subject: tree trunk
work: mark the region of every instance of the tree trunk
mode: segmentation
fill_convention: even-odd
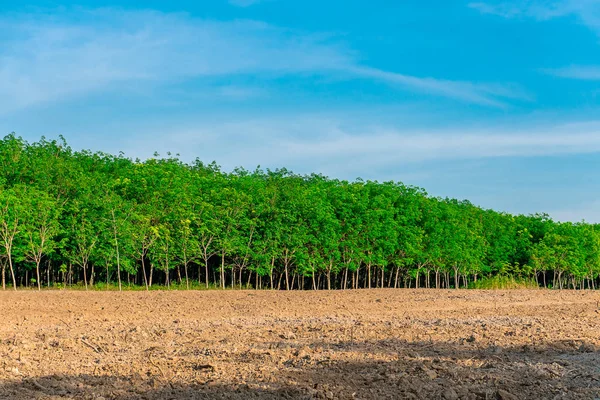
[[[225,289],[225,269],[224,271],[225,263],[225,251],[223,248],[221,252],[221,257],[220,278],[221,288],[224,289]]]
[[[288,263],[287,258],[284,262],[285,276],[286,290],[290,290],[289,279]]]
[[[91,268],[89,284],[93,287],[94,283],[94,265],[92,262]]]
[[[420,288],[420,265],[417,269],[417,271],[415,279],[415,288],[418,289]]]
[[[36,264],[36,269],[37,281],[38,291],[41,291],[41,286],[40,269],[40,261],[37,261]]]
[[[274,266],[275,258],[273,255],[272,258],[270,272],[270,282],[271,290],[275,289],[274,288],[273,276]]]
[[[348,267],[345,268],[343,283],[343,289],[346,290],[347,288],[348,269]]]
[[[454,276],[455,289],[459,289],[460,285],[460,278],[458,270],[458,269],[455,265],[454,270],[455,273]]]
[[[149,291],[148,279],[145,268],[145,252],[144,250],[141,259],[142,268],[145,286],[146,287],[146,291]]]
[[[207,290],[209,287],[209,272],[208,261],[208,257],[205,253],[204,259],[205,269],[205,283]]]
[[[116,251],[118,279],[119,291],[122,291],[121,275],[120,274],[121,271],[120,266],[120,258],[118,241],[117,234],[116,220],[114,212],[114,208],[112,211],[111,209],[113,220],[113,229],[115,244]]]
[[[283,278],[283,274],[279,273],[278,283],[277,286],[277,290],[280,290],[281,288],[281,282]]]
[[[185,273],[186,287],[188,291],[190,288],[189,283],[188,268],[188,264],[187,259],[184,264],[184,271]]]
[[[82,266],[84,278],[84,281],[85,289],[88,290],[88,283],[87,276],[86,265],[85,263],[81,263],[83,264]]]
[[[546,277],[546,271],[542,271],[543,282],[544,288],[547,288]]]
[[[12,278],[13,284],[13,288],[16,292],[17,288],[16,278],[15,276],[14,269],[12,261],[12,257],[10,253],[8,256],[10,270]]]

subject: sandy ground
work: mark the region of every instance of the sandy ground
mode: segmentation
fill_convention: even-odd
[[[439,399],[600,399],[600,293],[560,291],[449,291],[388,289],[326,292],[209,291],[195,292],[75,292],[61,291],[0,293],[0,399],[193,399],[212,398]]]

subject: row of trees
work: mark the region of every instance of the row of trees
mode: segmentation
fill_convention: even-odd
[[[508,275],[536,279],[541,286],[595,288],[600,274],[600,226],[587,223],[555,223],[546,215],[517,216],[481,209],[466,201],[429,197],[422,189],[394,182],[340,181],[318,175],[300,176],[284,169],[271,171],[237,169],[226,174],[216,164],[182,163],[177,157],[153,158],[143,161],[97,152],[73,151],[63,139],[30,143],[12,134],[0,141],[0,264],[2,271],[2,286],[83,284],[86,288],[102,282],[143,285],[193,285],[293,289],[316,289],[388,287],[466,287],[472,282],[485,277]]]

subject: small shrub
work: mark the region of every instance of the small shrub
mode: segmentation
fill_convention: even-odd
[[[499,276],[501,275],[490,278],[484,278],[475,282],[471,283],[469,287],[475,289],[495,290],[506,289],[539,289],[539,285],[534,279],[516,278],[512,276]]]

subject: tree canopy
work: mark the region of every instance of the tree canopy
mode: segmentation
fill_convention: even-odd
[[[546,214],[514,215],[483,209],[465,201],[430,196],[422,189],[394,182],[334,180],[318,174],[298,175],[285,169],[248,171],[241,168],[225,173],[217,164],[185,163],[173,156],[136,160],[98,152],[72,150],[63,138],[29,143],[12,133],[0,140],[0,262],[3,288],[23,286],[36,287],[79,284],[87,288],[103,284],[151,286],[176,284],[184,288],[203,286],[291,289],[338,289],[384,287],[466,288],[479,279],[504,275],[534,280],[543,287],[596,288],[600,273],[600,225],[554,221]]]

